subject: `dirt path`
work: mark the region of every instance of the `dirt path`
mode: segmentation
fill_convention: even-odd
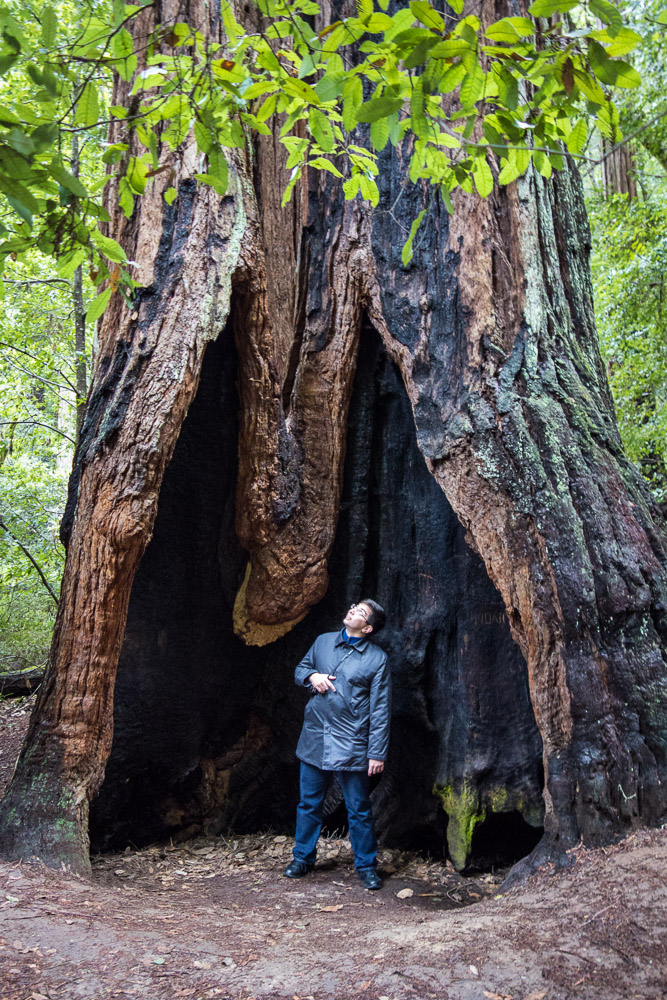
[[[559,1000],[583,998],[656,1000],[667,994],[667,882],[667,831],[644,832],[611,849],[579,853],[572,869],[532,880],[526,887],[470,905],[472,895],[492,892],[490,883],[467,882],[446,869],[435,882],[432,870],[394,872],[379,893],[366,893],[352,876],[348,848],[335,840],[328,845],[330,856],[312,876],[294,883],[280,877],[291,844],[266,837],[263,849],[255,838],[230,844],[212,841],[109,857],[97,862],[93,882],[46,870],[40,864],[0,865],[0,997],[4,1000],[134,997],[241,1000],[314,1000],[432,998],[458,1000]],[[228,859],[243,849],[260,852],[252,858]],[[396,896],[407,888],[413,895]]]
[[[388,879],[380,893],[365,893],[353,875],[348,844],[334,840],[326,842],[316,873],[295,883],[280,877],[292,847],[288,838],[268,834],[228,841],[219,838],[96,858],[92,882],[34,864],[0,865],[0,1000],[99,1000],[147,997],[153,1000],[385,1000],[568,1000],[572,998],[608,1000],[656,1000],[667,995],[667,831],[643,831],[613,848],[573,852],[574,866],[553,875],[544,874],[499,898],[497,876],[464,879],[445,866],[428,864],[414,855],[384,852],[381,859]]]

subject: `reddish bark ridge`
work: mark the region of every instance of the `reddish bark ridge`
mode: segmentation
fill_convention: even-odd
[[[143,198],[129,223],[116,211],[110,228],[136,262],[143,288],[131,313],[116,295],[101,327],[95,372],[73,474],[67,563],[49,667],[12,785],[0,809],[0,850],[7,857],[38,855],[46,861],[87,868],[87,806],[101,784],[112,738],[113,689],[132,582],[153,527],[162,477],[198,383],[205,343],[221,332],[231,311],[239,358],[240,421],[237,531],[250,559],[235,611],[236,629],[249,643],[264,644],[284,633],[323,596],[339,510],[347,418],[362,320],[369,318],[401,372],[413,409],[418,445],[502,595],[514,636],[527,661],[532,702],[544,745],[547,848],[556,853],[578,841],[605,842],[638,823],[656,823],[665,812],[666,676],[664,657],[666,576],[665,547],[645,485],[622,453],[592,319],[587,227],[579,182],[570,168],[548,183],[533,174],[484,200],[461,195],[453,220],[406,178],[405,149],[383,153],[380,172],[381,200],[377,210],[343,199],[339,181],[311,171],[289,209],[280,214],[276,195],[285,178],[281,149],[268,138],[256,143],[256,159],[233,164],[229,193],[224,199],[193,181],[195,152],[187,152],[170,183],[180,192],[170,208],[161,199],[166,180]],[[400,254],[409,220],[430,204],[412,264],[403,269]],[[489,19],[505,13],[504,5],[487,3]]]

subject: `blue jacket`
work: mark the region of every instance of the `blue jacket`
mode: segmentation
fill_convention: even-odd
[[[365,637],[354,644],[346,641],[342,631],[320,635],[295,670],[295,683],[309,689],[311,696],[305,710],[304,723],[297,749],[297,758],[324,770],[367,770],[369,759],[386,760],[388,747],[391,710],[391,685],[386,653]],[[313,672],[335,675],[335,692],[330,690],[324,695],[317,693],[308,680]]]

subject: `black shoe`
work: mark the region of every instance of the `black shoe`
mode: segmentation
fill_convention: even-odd
[[[382,881],[378,875],[375,869],[366,869],[358,871],[358,877],[365,889],[373,891],[381,889],[382,885]]]
[[[313,871],[314,865],[312,864],[307,864],[298,860],[294,859],[285,870],[283,874],[286,878],[297,879],[302,877]]]

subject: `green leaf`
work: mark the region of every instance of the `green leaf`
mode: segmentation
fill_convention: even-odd
[[[550,17],[557,12],[566,12],[579,5],[580,0],[536,0],[529,9],[529,13],[535,17]]]
[[[149,167],[143,158],[135,157],[130,157],[126,172],[126,179],[132,191],[138,194],[143,194],[145,190],[147,181],[146,177]]]
[[[471,45],[467,40],[460,38],[453,38],[438,41],[437,45],[431,50],[431,57],[435,59],[449,59],[461,55],[473,52],[474,51]]]
[[[552,174],[552,165],[547,155],[542,150],[536,150],[533,154],[533,161],[540,174],[548,180]]]
[[[357,114],[363,103],[363,87],[362,82],[359,76],[353,76],[346,82],[343,92],[343,124],[345,129],[349,132],[353,131],[357,123]]]
[[[313,87],[301,80],[300,80],[291,77],[283,81],[283,88],[285,92],[306,102],[311,104],[318,105],[322,103],[319,97]]]
[[[137,68],[138,62],[137,58],[133,53],[133,39],[131,33],[125,28],[121,28],[113,37],[111,41],[111,49],[114,57],[120,61],[115,64],[115,68],[121,77],[125,82],[129,82]]]
[[[375,121],[371,124],[370,131],[371,144],[376,151],[381,151],[386,145],[389,138],[390,126],[387,118],[383,118]]]
[[[535,33],[535,25],[528,19],[521,17],[506,17],[495,22],[485,29],[485,35],[489,38],[495,41],[506,42],[512,44],[523,38],[531,36]]]
[[[57,31],[57,19],[56,14],[53,8],[48,5],[42,8],[41,17],[41,32],[43,45],[48,49],[52,49],[55,43]]]
[[[224,196],[226,192],[226,187],[219,178],[210,174],[200,173],[196,173],[192,176],[198,181],[214,188],[217,194]]]
[[[461,103],[464,107],[468,107],[475,103],[482,95],[484,79],[484,73],[479,63],[476,60],[473,67],[466,75],[461,85],[460,92],[460,97]]]
[[[16,124],[16,125],[20,124],[20,119],[10,110],[5,106],[0,106],[0,125],[7,126]]]
[[[515,157],[511,155],[508,159],[504,161],[503,165],[498,177],[498,181],[500,185],[506,185],[517,179],[521,174],[517,166]]]
[[[30,137],[39,152],[43,151],[57,142],[60,135],[59,129],[57,124],[52,122],[47,122],[34,129]]]
[[[589,0],[589,8],[594,15],[617,32],[623,27],[623,20],[620,11],[611,3],[606,0]]]
[[[0,188],[7,196],[12,198],[18,203],[24,206],[28,213],[34,214],[38,214],[40,209],[39,203],[29,189],[14,178],[0,174]],[[31,223],[32,220],[25,219]],[[25,218],[24,214],[20,213]]]
[[[526,147],[515,149],[515,157],[517,168],[520,174],[524,174],[530,163],[532,151]]]
[[[344,182],[343,189],[346,200],[351,200],[355,197],[359,190],[360,184],[360,175],[357,173]]]
[[[334,100],[342,93],[342,85],[346,78],[345,73],[341,72],[327,72],[315,85],[315,90],[322,102]]]
[[[4,76],[11,68],[18,59],[18,53],[11,52],[0,55],[0,76]]]
[[[301,167],[294,169],[282,197],[281,203],[281,207],[285,207],[291,199],[292,193],[295,185],[301,176]]]
[[[302,59],[298,71],[298,79],[304,79],[316,72],[316,67],[312,53],[307,53]]]
[[[56,265],[56,270],[59,277],[67,279],[73,275],[77,267],[84,262],[86,256],[85,252],[82,248],[78,248],[59,258]]]
[[[461,148],[461,143],[456,137],[442,131],[440,131],[436,140],[438,145],[453,149],[457,149]]]
[[[566,140],[566,145],[570,154],[577,155],[581,153],[585,146],[588,134],[588,130],[587,125],[584,119],[580,119],[573,128]]]
[[[128,220],[132,216],[134,208],[134,197],[127,177],[124,176],[119,179],[118,198],[118,204]]]
[[[6,138],[7,143],[17,152],[23,156],[28,157],[35,152],[35,146],[30,136],[18,128],[12,128]]]
[[[615,82],[616,86],[623,88],[633,88],[638,87],[641,83],[641,78],[637,70],[628,63],[622,60],[613,60],[613,64],[615,68],[616,76]]]
[[[309,166],[319,170],[324,170],[329,172],[340,178],[343,176],[339,170],[327,159],[323,157],[316,157],[308,161]]]
[[[617,31],[613,38],[606,29],[592,32],[590,36],[597,40],[604,43],[607,54],[611,57],[618,57],[626,54],[633,50],[642,40],[641,35],[628,28],[624,27]]]
[[[574,69],[574,78],[578,87],[587,98],[594,103],[600,105],[604,105],[605,101],[605,95],[601,88],[595,79],[586,72],[578,68]]]
[[[265,122],[274,114],[279,95],[277,94],[270,94],[263,103],[257,113],[257,120],[260,122]]]
[[[373,0],[356,0],[356,5],[359,17],[363,20],[372,16],[374,8]]]
[[[6,41],[16,49],[22,50],[24,52],[29,51],[30,45],[17,21],[12,16],[8,11],[7,6],[3,4],[2,13],[2,20],[3,34]]]
[[[104,236],[96,228],[90,231],[91,240],[101,254],[109,260],[116,263],[124,263],[127,259],[125,252],[119,244],[114,239]]]
[[[504,106],[509,110],[515,110],[518,105],[518,80],[504,67],[494,63],[492,67],[493,73],[497,86],[500,99]]]
[[[371,123],[379,119],[388,117],[402,108],[404,102],[402,97],[392,96],[386,94],[370,100],[361,105],[356,116],[357,121],[361,123]]]
[[[443,94],[452,92],[461,82],[466,74],[466,69],[463,63],[461,62],[451,66],[443,75],[440,80],[438,87],[439,92]]]
[[[309,116],[309,125],[311,133],[316,142],[324,152],[332,152],[335,147],[335,141],[331,124],[326,116],[322,112],[315,108],[311,108]]]
[[[112,292],[112,288],[108,288],[96,296],[96,297],[91,303],[86,314],[86,321],[89,325],[93,323],[102,316],[109,302]]]
[[[485,155],[478,156],[473,160],[472,171],[474,182],[478,192],[481,197],[487,197],[493,190],[494,182],[491,170]]]
[[[204,153],[208,153],[214,140],[211,131],[208,125],[206,125],[200,121],[196,121],[194,125],[194,133],[198,149]]]
[[[403,265],[407,267],[412,258],[413,254],[412,248],[415,237],[419,229],[426,212],[424,208],[413,221],[411,227],[409,236],[402,249],[401,257]]]
[[[360,174],[360,189],[362,197],[370,202],[375,208],[379,202],[379,194],[376,182],[364,174]]]
[[[218,193],[222,195],[226,193],[228,185],[228,164],[224,153],[219,145],[212,146],[207,155],[208,167],[208,172],[219,181]]]
[[[403,65],[405,69],[415,68],[428,60],[430,51],[441,41],[438,37],[434,35],[420,40],[403,60]]]
[[[176,198],[178,193],[174,187],[170,187],[165,191],[163,196],[168,205],[172,204]]]
[[[411,0],[409,5],[410,10],[417,19],[428,28],[435,30],[442,33],[444,31],[445,23],[443,17],[425,0]]]
[[[70,191],[78,198],[86,198],[88,193],[85,187],[80,181],[67,171],[61,163],[57,161],[52,161],[48,167],[49,173],[65,188]]]
[[[89,80],[84,87],[76,102],[75,115],[75,123],[88,127],[97,123],[99,116],[98,89],[96,84]]]

